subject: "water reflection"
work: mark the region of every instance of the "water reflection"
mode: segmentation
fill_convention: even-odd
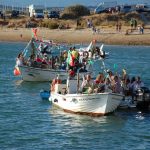
[[[69,128],[73,128],[81,130],[86,130],[86,128],[90,128],[90,130],[94,130],[95,133],[95,130],[100,130],[97,132],[105,132],[119,130],[123,127],[126,121],[127,120],[118,115],[114,114],[108,115],[110,116],[94,117],[83,115],[73,114],[65,112],[62,109],[58,108],[57,107],[52,105],[50,109],[49,110],[50,115],[52,118],[54,123],[57,124],[61,124],[62,128],[64,126],[68,126]]]
[[[14,82],[16,86],[20,86],[22,84],[23,80],[17,80]]]

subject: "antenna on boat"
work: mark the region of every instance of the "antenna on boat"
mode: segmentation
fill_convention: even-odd
[[[105,73],[107,72],[106,69],[105,63],[104,62],[105,54],[103,50],[104,44],[102,44],[100,48],[100,54],[101,52],[100,61],[101,59],[103,69]]]
[[[78,69],[77,72],[77,93],[79,93],[79,73],[80,69]]]
[[[29,47],[31,43],[31,39],[25,48],[24,47],[23,53],[23,57],[25,57],[28,51],[28,47]]]

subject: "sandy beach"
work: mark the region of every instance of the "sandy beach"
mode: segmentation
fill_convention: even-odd
[[[126,30],[121,31],[123,32],[116,32],[115,29],[102,29],[101,28],[100,33],[93,33],[91,29],[86,29],[74,30],[76,29],[58,30],[60,29],[51,30],[43,28],[38,28],[38,32],[37,34],[40,39],[52,40],[59,43],[63,42],[70,43],[88,43],[94,39],[105,44],[120,45],[150,45],[150,29],[145,30],[144,34],[139,34],[137,31],[128,35],[124,34],[127,32],[125,32]],[[0,41],[19,42],[27,42],[31,39],[32,35],[31,29],[22,28],[14,29],[5,28],[1,28],[0,31]]]

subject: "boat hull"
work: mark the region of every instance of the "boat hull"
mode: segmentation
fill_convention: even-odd
[[[67,94],[65,95],[52,93],[50,98],[48,99],[55,105],[63,109],[64,111],[73,113],[90,115],[93,116],[101,116],[106,115],[115,111],[119,105],[123,97],[123,95],[118,94],[106,93],[88,94]]]
[[[68,72],[63,70],[59,70],[49,69],[38,68],[26,66],[19,66],[19,68],[21,72],[22,79],[25,81],[40,81],[42,82],[47,81],[51,81],[55,78],[56,78],[57,75],[59,75],[61,80],[66,80],[68,76]],[[82,72],[84,73],[80,73],[83,74],[90,73],[92,72]]]
[[[25,81],[42,81],[40,82],[47,81],[51,81],[59,74],[62,80],[65,80],[67,76],[67,72],[62,70],[47,69],[37,68],[25,66],[20,66],[19,68],[21,72],[22,79]]]

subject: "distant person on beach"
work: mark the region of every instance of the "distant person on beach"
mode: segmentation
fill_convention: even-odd
[[[20,38],[24,37],[22,36],[24,35],[20,34]]]
[[[135,30],[137,27],[137,20],[135,19],[133,19],[133,26]]]
[[[118,24],[118,31],[121,32],[122,25],[121,22]]]
[[[92,20],[87,19],[87,28],[92,28],[93,26],[93,24]]]
[[[120,32],[121,30],[122,25],[120,21],[119,23],[117,20],[116,25],[116,32]]]
[[[140,28],[140,33],[143,34],[144,34],[144,26],[142,24]]]
[[[133,18],[131,18],[130,23],[131,31],[133,28],[133,21],[134,23]]]
[[[90,22],[90,27],[93,27],[93,23],[91,19]]]
[[[70,29],[70,25],[68,23],[66,26],[67,29]]]
[[[144,26],[139,24],[138,27],[139,34],[144,34]]]
[[[81,20],[77,19],[76,24],[77,27],[81,26],[80,25],[80,21]]]
[[[90,21],[91,20],[87,19],[87,28],[90,28]]]
[[[92,30],[94,35],[96,33],[96,29],[93,25]]]
[[[140,35],[141,26],[140,23],[137,27],[137,29]]]
[[[116,25],[116,31],[117,33],[118,29],[119,24],[117,20]]]

